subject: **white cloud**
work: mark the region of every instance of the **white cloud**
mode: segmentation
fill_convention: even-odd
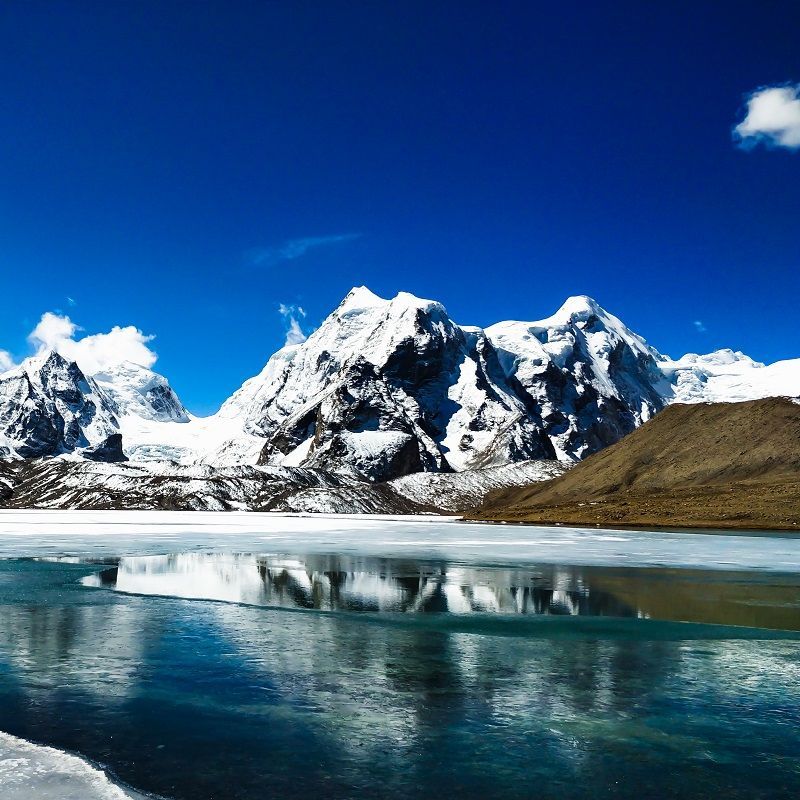
[[[703,321],[699,320],[694,320],[693,324],[697,332],[703,333],[707,331],[707,329]]]
[[[734,128],[734,133],[740,140],[744,146],[753,146],[761,142],[770,145],[793,149],[800,148],[800,85],[796,86],[787,85],[762,88],[750,94],[747,100],[747,112],[744,120]]]
[[[143,334],[141,330],[133,326],[115,326],[108,332],[75,338],[80,329],[68,316],[46,311],[27,339],[40,352],[47,350],[55,350],[67,359],[76,361],[84,373],[92,375],[111,367],[127,361],[149,368],[153,366],[157,359],[157,354],[147,345],[155,337]]]
[[[42,316],[38,324],[28,336],[28,340],[36,347],[38,351],[56,349],[62,341],[71,340],[80,328],[66,316],[62,316],[52,312],[46,312]]]
[[[251,250],[247,255],[247,259],[252,266],[274,266],[282,262],[294,260],[303,256],[310,250],[326,246],[352,241],[361,237],[361,234],[344,234],[299,238],[286,241],[279,245]]]
[[[4,372],[11,369],[15,366],[15,363],[9,352],[4,350],[0,350],[0,373]]]
[[[290,345],[299,344],[305,341],[307,337],[300,324],[299,318],[306,318],[306,311],[300,306],[281,304],[279,306],[279,312],[283,319],[286,326],[286,331],[285,346]]]

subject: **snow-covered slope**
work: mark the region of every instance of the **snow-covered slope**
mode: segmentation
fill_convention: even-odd
[[[541,482],[560,476],[569,468],[553,460],[547,461],[528,461],[455,473],[419,473],[402,477],[389,482],[389,486],[398,494],[423,505],[428,505],[446,512],[461,512],[479,505],[489,491]]]
[[[189,421],[188,413],[169,384],[166,378],[140,365],[129,362],[124,362],[116,366],[106,368],[103,372],[93,374],[92,378],[109,400],[114,412],[118,417],[135,416],[144,419],[161,422],[175,422],[184,423]]]
[[[669,380],[673,401],[685,403],[708,402],[736,402],[776,396],[800,398],[800,359],[785,360],[766,365],[755,361],[741,352],[724,349],[705,355],[688,354],[675,361],[666,359],[659,365]]]

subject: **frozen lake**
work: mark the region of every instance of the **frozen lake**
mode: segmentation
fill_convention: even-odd
[[[232,552],[331,553],[407,557],[439,557],[466,563],[567,563],[579,565],[662,566],[800,572],[800,537],[792,534],[732,534],[637,531],[467,523],[448,518],[316,515],[305,516],[228,512],[0,511],[0,557],[62,555],[90,555],[155,554],[189,550]]]
[[[467,798],[538,796],[561,797],[795,798],[800,790],[800,698],[800,539],[784,535],[729,535],[468,524],[432,518],[361,518],[162,512],[11,512],[0,514],[0,797],[18,800],[118,800],[144,793],[182,800],[281,798],[386,798],[420,793]]]

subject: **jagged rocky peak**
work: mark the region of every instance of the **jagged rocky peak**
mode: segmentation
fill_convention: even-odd
[[[568,299],[553,316],[534,322],[502,322],[487,328],[486,334],[499,351],[501,362],[508,376],[517,380],[541,410],[546,431],[561,459],[571,461],[582,458],[619,439],[664,407],[667,382],[659,366],[662,356],[593,299],[581,294]]]
[[[381,480],[421,469],[451,469],[434,439],[440,432],[434,422],[433,397],[423,398],[424,389],[433,390],[433,384],[439,380],[439,395],[447,389],[441,375],[456,368],[465,337],[440,304],[403,293],[388,301],[361,287],[351,291],[339,306],[303,344],[284,349],[271,359],[259,378],[246,384],[221,413],[229,416],[233,406],[243,410],[248,431],[266,437],[261,457],[262,464],[298,464],[339,469],[353,469],[370,479]]]
[[[143,366],[130,362],[124,362],[117,365],[107,367],[102,371],[91,375],[109,400],[117,416],[132,415],[147,420],[158,421],[189,422],[189,416],[187,411],[165,377]]]
[[[106,460],[124,460],[118,422],[104,395],[93,380],[84,375],[76,363],[67,360],[54,351],[47,351],[25,361],[18,367],[0,375],[0,446],[4,446],[12,456],[27,458],[75,453],[91,459]]]

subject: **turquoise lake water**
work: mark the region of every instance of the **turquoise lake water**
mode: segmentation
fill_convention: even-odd
[[[506,559],[504,563],[422,554],[386,557],[373,553],[234,552],[213,548],[117,556],[94,551],[82,559],[0,559],[0,731],[85,757],[122,783],[166,798],[375,798],[426,795],[444,798],[794,798],[800,795],[800,573],[732,567],[726,570]]]

